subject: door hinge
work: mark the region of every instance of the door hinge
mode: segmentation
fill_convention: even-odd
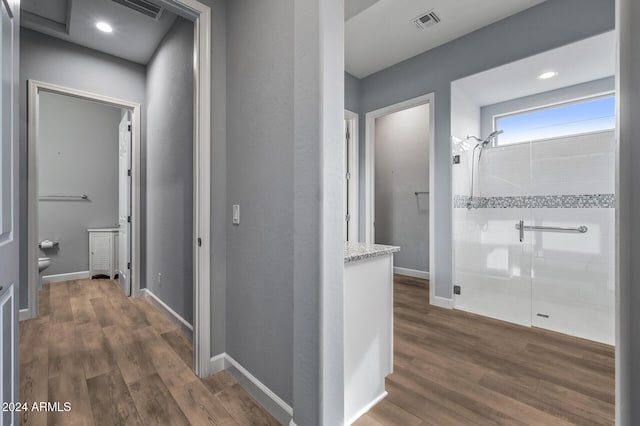
[[[131,126],[129,123],[128,128],[129,133],[131,130]]]
[[[346,180],[350,180],[351,178],[351,173],[349,172],[348,171],[345,175]]]
[[[129,261],[127,264],[127,269],[130,270],[131,268],[131,264]]]
[[[127,174],[127,176],[131,177],[132,174],[131,169],[128,169]]]
[[[453,158],[453,164],[460,164],[460,155],[454,155]]]
[[[461,286],[459,285],[454,285],[454,294],[459,295],[461,295]]]
[[[197,239],[198,248],[199,247],[203,246],[202,245],[202,240],[199,236]]]
[[[127,222],[130,223],[131,223],[131,216],[127,216]]]
[[[346,216],[345,214],[345,219],[348,223],[350,220],[350,215],[348,214]]]

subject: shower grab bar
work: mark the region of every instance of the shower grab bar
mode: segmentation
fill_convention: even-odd
[[[576,227],[558,227],[542,226],[538,226],[524,225],[524,221],[521,221],[515,225],[515,228],[520,231],[520,242],[522,242],[524,238],[524,231],[539,231],[558,232],[581,233],[588,233],[588,227],[583,225]]]
[[[88,196],[86,194],[82,194],[80,195],[43,195],[39,196],[39,200],[43,201],[52,200],[87,200]]]

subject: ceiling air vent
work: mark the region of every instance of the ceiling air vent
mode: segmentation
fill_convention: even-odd
[[[440,22],[440,19],[434,11],[431,10],[413,19],[412,22],[414,23],[418,30],[423,31],[427,28],[436,24]]]
[[[146,0],[113,0],[114,2],[122,5],[140,13],[153,19],[158,20],[161,16],[164,11],[164,8]]]

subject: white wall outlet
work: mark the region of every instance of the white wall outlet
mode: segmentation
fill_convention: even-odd
[[[157,273],[157,283],[160,287],[162,284],[162,275],[161,273]]]
[[[235,225],[239,225],[240,224],[240,220],[239,205],[233,205],[233,222],[231,222]]]

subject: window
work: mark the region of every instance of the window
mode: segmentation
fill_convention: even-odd
[[[533,110],[495,117],[494,122],[495,129],[505,132],[499,136],[496,143],[498,146],[543,139],[553,138],[613,129],[615,125],[615,99],[613,95],[609,95],[602,97],[592,98]]]

